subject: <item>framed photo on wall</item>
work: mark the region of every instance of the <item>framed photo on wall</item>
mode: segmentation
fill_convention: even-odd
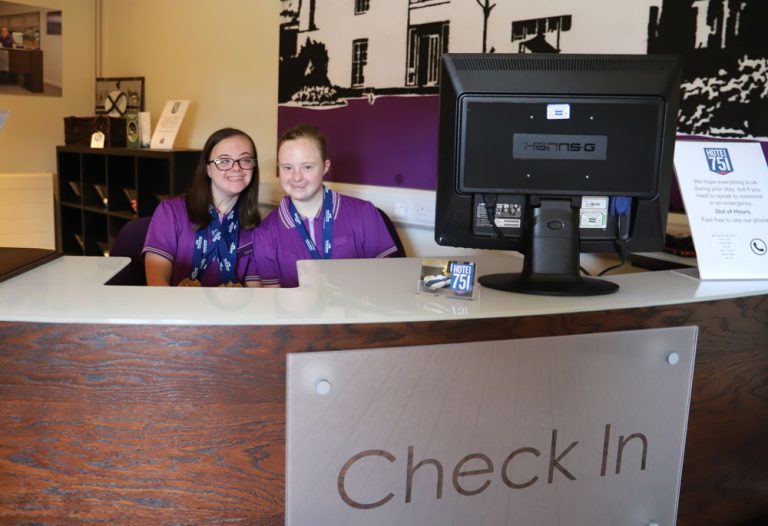
[[[115,117],[120,117],[129,112],[139,112],[144,110],[144,77],[112,77],[108,78],[96,78],[95,103],[95,115],[107,115]]]
[[[47,35],[62,35],[62,11],[49,11],[47,14]]]

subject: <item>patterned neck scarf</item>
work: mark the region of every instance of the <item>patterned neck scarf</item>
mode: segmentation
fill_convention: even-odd
[[[333,214],[333,196],[330,188],[323,186],[322,220],[322,233],[323,239],[322,254],[317,248],[305,226],[293,202],[289,200],[289,210],[297,231],[303,240],[313,259],[332,259],[332,246],[334,221]],[[313,218],[308,218],[308,221],[313,221]]]
[[[236,270],[238,238],[239,237],[238,206],[237,203],[221,222],[218,212],[213,205],[209,205],[209,212],[211,216],[211,220],[207,227],[199,229],[196,234],[190,278],[199,281],[211,262],[217,262],[221,283],[237,283]]]

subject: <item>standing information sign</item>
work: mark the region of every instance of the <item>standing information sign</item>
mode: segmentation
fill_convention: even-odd
[[[700,279],[768,279],[768,167],[760,144],[745,142],[718,142],[678,141],[675,148],[675,168],[696,251]]]

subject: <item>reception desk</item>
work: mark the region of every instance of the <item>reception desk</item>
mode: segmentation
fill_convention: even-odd
[[[24,86],[30,91],[34,93],[42,93],[44,89],[43,60],[43,51],[39,49],[2,48],[2,50],[8,54],[9,72],[24,75]]]
[[[482,289],[478,301],[468,301],[415,294],[421,259],[301,262],[299,289],[181,289],[104,286],[128,261],[122,258],[63,257],[0,284],[0,522],[49,524],[70,522],[147,523],[214,523],[283,524],[285,495],[286,354],[559,336],[697,325],[698,337],[677,525],[743,524],[768,517],[768,281],[700,282],[695,269],[627,274],[611,278],[622,288],[610,296],[573,298],[527,296]],[[521,261],[511,255],[478,259],[480,274],[518,268]]]

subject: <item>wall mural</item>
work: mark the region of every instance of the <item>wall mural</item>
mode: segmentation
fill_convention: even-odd
[[[0,95],[29,95],[62,96],[63,82],[62,47],[63,19],[62,10],[51,10],[37,6],[13,2],[0,1]]]
[[[768,138],[768,51],[759,33],[768,21],[768,3],[763,0],[598,0],[577,3],[567,0],[539,0],[533,3],[493,0],[281,0],[278,133],[302,121],[318,125],[328,136],[332,164],[331,181],[426,189],[435,189],[440,55],[445,52],[532,53],[678,53],[684,56],[684,79],[678,132],[684,134],[745,138]]]
[[[765,26],[768,21],[768,2],[757,0],[664,0],[661,7],[651,7],[649,20],[648,53],[679,53],[684,58],[684,72],[680,118],[678,128],[679,133],[724,137],[768,139],[768,48],[764,34]]]

